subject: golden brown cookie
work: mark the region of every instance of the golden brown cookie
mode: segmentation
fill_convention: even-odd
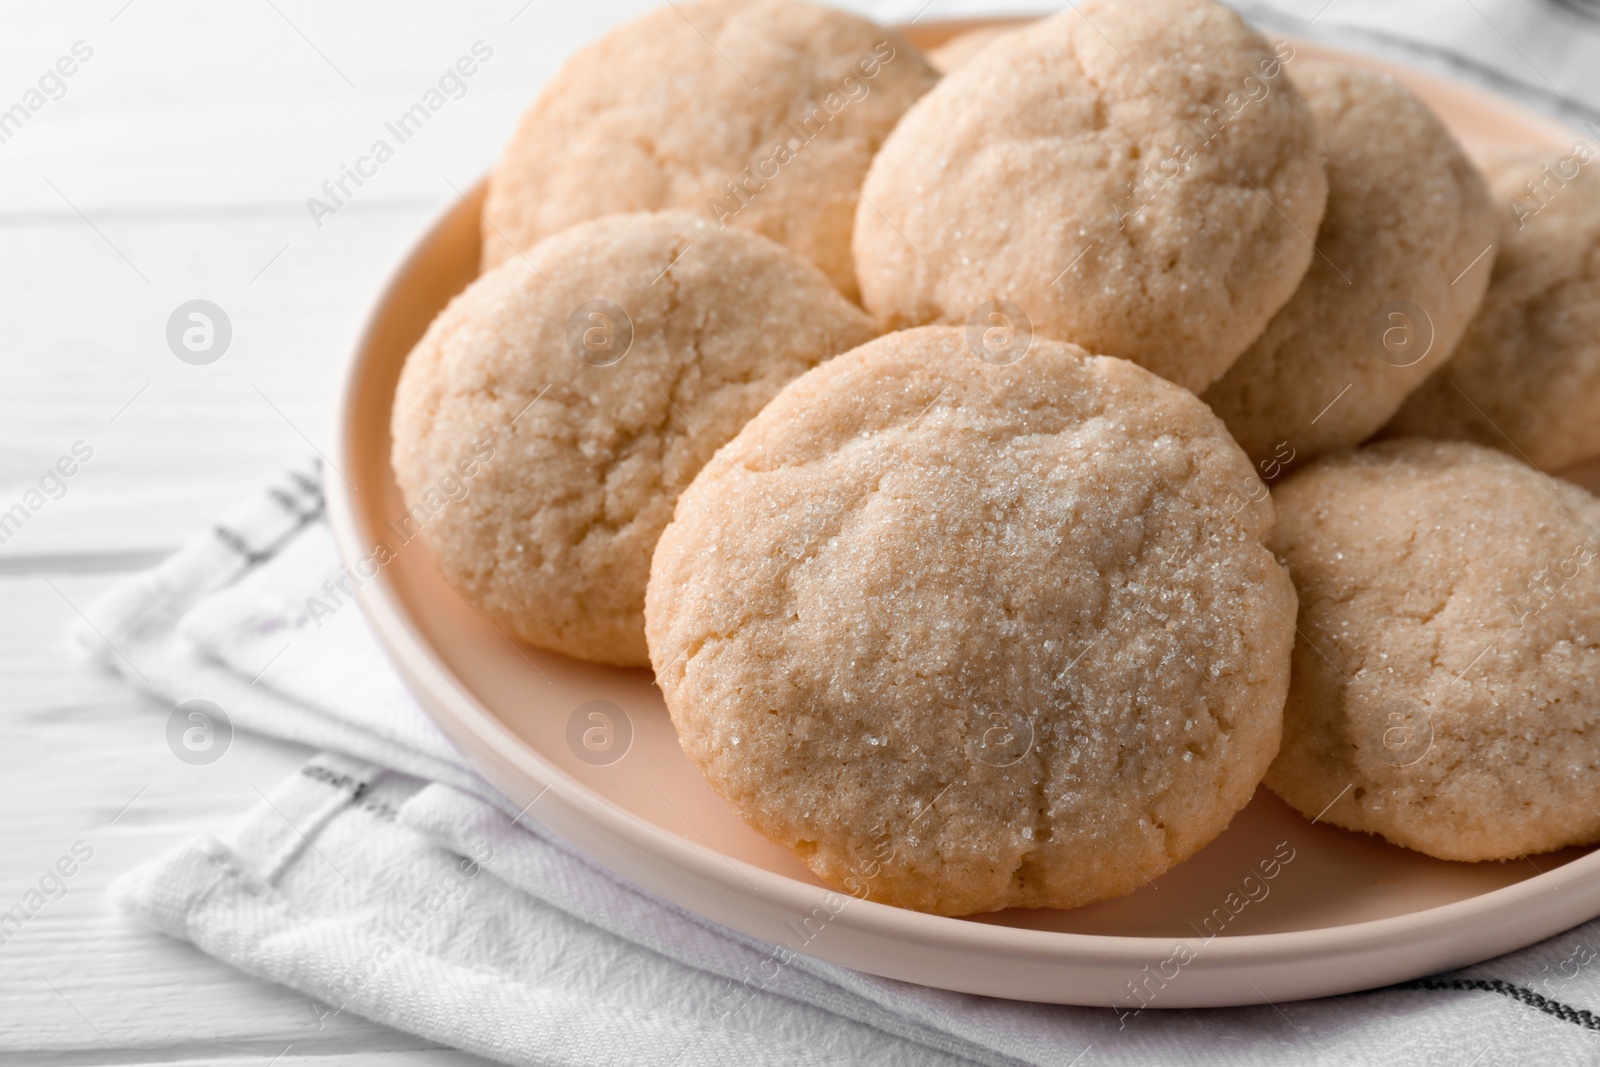
[[[857,212],[854,250],[864,304],[890,327],[933,322],[962,323],[989,301],[1006,301],[1039,333],[1126,358],[1198,392],[1222,374],[1289,298],[1308,266],[1326,195],[1326,179],[1310,108],[1283,72],[1287,43],[1276,51],[1227,8],[1210,0],[1089,1],[1019,30],[948,76],[909,110],[872,163]]]
[[[1318,254],[1298,289],[1249,348],[1203,396],[1251,457],[1259,462],[1291,454],[1302,462],[1329,451],[1358,444],[1382,428],[1410,392],[1449,358],[1487,289],[1496,237],[1495,207],[1483,178],[1443,125],[1421,101],[1387,74],[1340,63],[1303,58],[1292,63],[1289,74],[1313,107],[1326,157],[1329,188],[1326,211],[1317,235]]]
[[[873,336],[872,321],[831,287],[819,270],[764,238],[681,212],[613,216],[575,226],[479,278],[438,317],[407,359],[393,409],[393,466],[415,529],[432,548],[448,581],[508,634],[579,658],[622,665],[646,664],[642,609],[651,552],[680,492],[713,454],[788,381],[820,362]]]
[[[526,113],[491,175],[485,212],[483,262],[489,268],[576,222],[618,212],[682,208],[765,235],[813,262],[852,300],[857,294],[850,243],[857,192],[872,157],[908,105],[935,83],[938,74],[899,34],[848,13],[796,0],[699,0],[662,7],[615,29],[568,59]]]
[[[787,386],[686,489],[656,551],[645,606],[651,660],[685,752],[743,819],[794,852],[831,886],[895,905],[952,915],[1020,906],[1070,907],[1129,893],[1210,842],[1248,801],[1277,749],[1296,605],[1287,575],[1262,544],[1273,506],[1224,426],[1190,393],[1126,361],[1039,339],[998,361],[954,327],[927,327],[888,335],[826,363]]]
[[[1600,455],[1600,182],[1593,150],[1580,143],[1559,159],[1525,154],[1516,160],[1500,159],[1493,168],[1492,187],[1501,204],[1500,245],[1487,295],[1448,364],[1437,370],[1403,405],[1385,433],[1465,439],[1511,452],[1546,470],[1559,470]]]
[[[1272,490],[1279,518],[1268,542],[1288,565],[1299,596],[1300,613],[1281,752],[1266,776],[1267,786],[1309,818],[1382,835],[1397,844],[1450,860],[1504,859],[1600,840],[1600,502],[1574,485],[1554,481],[1512,457],[1468,443],[1407,439],[1331,455],[1310,465]]]

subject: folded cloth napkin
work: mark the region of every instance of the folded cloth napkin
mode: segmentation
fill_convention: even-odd
[[[662,901],[596,866],[512,807],[467,767],[396,679],[349,600],[329,594],[341,575],[314,470],[288,476],[155,569],[122,582],[90,609],[81,636],[96,657],[170,702],[207,699],[235,726],[324,748],[225,834],[205,835],[121,877],[111,891],[126,911],[251,974],[293,987],[314,999],[319,1016],[348,1011],[507,1063],[565,1065],[1007,1064],[1377,1062],[1430,1064],[1600,1060],[1600,928],[1593,922],[1519,953],[1450,975],[1363,995],[1211,1012],[1058,1007],[955,994],[854,972],[806,957],[787,945],[765,945]]]

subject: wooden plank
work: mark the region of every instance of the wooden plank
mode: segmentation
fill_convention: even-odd
[[[264,1062],[290,1044],[296,1052],[279,1063],[337,1054],[331,1062],[363,1062],[357,1050],[421,1050],[429,1043],[347,1014],[320,1021],[308,997],[242,974],[188,945],[153,932],[109,906],[104,890],[117,875],[200,833],[220,831],[302,762],[308,750],[240,733],[222,760],[202,768],[176,760],[164,741],[167,706],[88,666],[63,636],[78,617],[71,604],[84,605],[120,574],[0,578],[0,598],[9,608],[0,636],[0,793],[0,839],[6,843],[7,864],[0,872],[0,909],[11,907],[77,841],[93,853],[66,882],[66,894],[45,904],[0,952],[0,1063],[121,1063],[121,1052],[137,1063],[240,1058]]]
[[[361,198],[431,195],[441,169],[476,174],[485,168],[536,89],[569,53],[610,24],[654,5],[613,1],[574,9],[536,2],[513,21],[523,0],[459,8],[425,3],[317,5],[298,0],[239,5],[159,4],[138,0],[110,22],[122,0],[100,4],[29,8],[9,15],[7,41],[0,45],[0,69],[16,72],[0,92],[17,95],[79,39],[93,51],[59,100],[50,100],[0,152],[10,165],[0,177],[0,200],[8,211],[60,211],[63,203],[36,176],[43,169],[71,180],[58,183],[86,211],[262,204],[292,205],[307,225],[303,201],[384,133],[383,124],[416,103],[479,40],[494,53],[432,117],[422,133],[402,146]]]
[[[0,391],[0,512],[21,501],[46,470],[80,441],[94,452],[59,497],[44,504],[16,537],[0,545],[0,559],[20,553],[172,548],[282,469],[327,446],[334,394],[350,343],[391,262],[436,205],[430,203],[399,210],[360,209],[325,245],[290,246],[265,275],[251,279],[272,256],[281,231],[268,217],[232,221],[130,221],[111,229],[158,285],[146,286],[82,223],[23,226],[15,236],[39,250],[28,264],[0,255],[0,290],[15,296],[0,305],[0,329],[10,340],[6,390]],[[218,363],[195,367],[179,361],[165,344],[166,320],[179,302],[201,296],[221,305],[233,323],[233,343]],[[75,277],[96,290],[92,314],[60,304],[57,278]],[[209,240],[216,241],[230,259],[225,265],[195,254]]]

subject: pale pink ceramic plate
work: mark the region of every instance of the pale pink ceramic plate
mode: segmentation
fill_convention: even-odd
[[[1263,791],[1216,842],[1157,882],[1121,900],[1070,911],[1016,910],[970,919],[943,918],[853,899],[802,946],[797,921],[823,905],[826,890],[797,860],[744,825],[685,760],[649,672],[596,667],[512,642],[496,631],[442,580],[421,541],[412,541],[362,589],[364,608],[382,644],[423,705],[481,774],[519,807],[606,867],[666,899],[755,937],[868,972],[964,992],[1060,1003],[1138,1006],[1127,985],[1157,971],[1168,978],[1143,984],[1154,1007],[1236,1005],[1336,994],[1387,984],[1491,957],[1545,938],[1600,913],[1600,854],[1577,850],[1508,863],[1462,864],[1437,861],[1366,836],[1308,822]],[[358,489],[335,476],[326,480],[334,528],[346,561],[368,556],[380,541],[399,548],[385,523],[404,513],[388,462],[390,402],[403,359],[434,316],[477,272],[480,189],[452,208],[415,244],[373,310],[348,372],[332,459]],[[1343,57],[1389,70],[1425,98],[1470,148],[1502,143],[1565,150],[1575,136],[1550,120],[1472,87],[1366,58]],[[919,27],[912,36],[927,47],[972,24]],[[1306,55],[1330,52],[1302,42]]]

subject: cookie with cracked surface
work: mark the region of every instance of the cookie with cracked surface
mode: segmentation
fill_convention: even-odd
[[[1384,433],[1468,440],[1514,453],[1545,470],[1559,470],[1600,456],[1600,183],[1592,150],[1579,143],[1569,155],[1554,159],[1539,154],[1497,159],[1490,165],[1492,190],[1500,204],[1500,241],[1488,292],[1452,358],[1407,399]]]
[[[1382,428],[1412,391],[1449,358],[1482,299],[1489,277],[1498,220],[1487,184],[1444,126],[1417,97],[1385,73],[1304,57],[1291,65],[1291,77],[1312,105],[1325,153],[1329,190],[1312,265],[1296,292],[1240,358],[1202,395],[1250,456],[1261,463],[1286,446],[1302,461],[1362,442]]]
[[[872,157],[906,108],[938,79],[924,57],[898,34],[852,14],[795,0],[702,0],[659,8],[613,30],[566,61],[522,119],[490,177],[483,227],[483,263],[489,268],[574,223],[610,213],[682,208],[765,235],[815,263],[846,296],[857,297],[850,245],[857,191]]]
[[[951,74],[909,109],[871,165],[857,212],[854,251],[864,305],[889,326],[961,322],[988,300],[1009,300],[1026,312],[1036,332],[1136,362],[1197,392],[1212,382],[1239,356],[1293,292],[1314,254],[1310,240],[1325,210],[1326,178],[1310,107],[1285,75],[1281,56],[1231,11],[1211,0],[1089,1],[1021,29]]]
[[[643,600],[651,553],[678,495],[713,454],[787,382],[820,362],[875,335],[871,319],[837,292],[816,268],[764,238],[680,212],[613,216],[576,226],[475,280],[434,322],[405,362],[393,409],[393,466],[411,516],[450,582],[503,631],[542,647],[606,664],[644,665]]]
[[[1266,785],[1307,817],[1381,835],[1393,843],[1451,860],[1503,859],[1600,841],[1600,525],[1600,500],[1573,485],[1556,482],[1508,455],[1467,443],[1406,439],[1324,457],[1273,489],[1279,520],[1267,541],[1290,567],[1301,605],[1281,751],[1266,777]]]
[[[1229,495],[1242,483],[1260,487],[1244,454],[1194,395],[1130,363],[1039,338],[1020,361],[999,367],[973,356],[960,329],[930,326],[881,337],[796,379],[686,489],[656,551],[646,602],[646,629],[654,668],[685,752],[741,816],[837,888],[896,905],[954,916],[1015,906],[1070,907],[1129,893],[1210,842],[1249,800],[1277,749],[1296,605],[1287,575],[1261,543],[1273,510],[1264,491],[1247,500]]]

